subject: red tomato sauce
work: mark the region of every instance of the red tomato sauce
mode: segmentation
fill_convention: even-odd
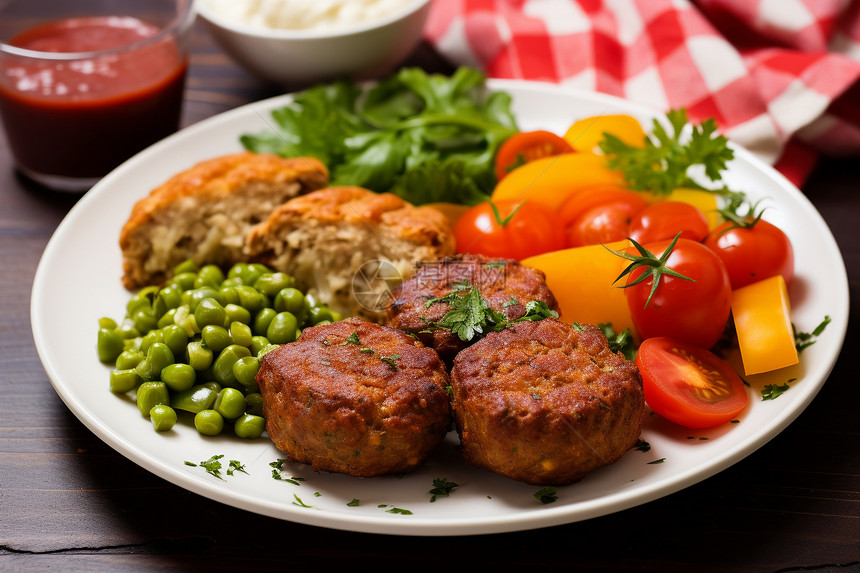
[[[102,176],[138,151],[178,129],[187,60],[174,38],[167,37],[132,50],[118,52],[96,58],[65,61],[49,61],[10,57],[5,59],[0,70],[0,107],[9,143],[18,162],[24,169],[43,174],[85,178]],[[81,52],[107,50],[129,45],[155,36],[159,29],[133,17],[89,17],[67,19],[35,27],[12,38],[9,45],[45,52]]]

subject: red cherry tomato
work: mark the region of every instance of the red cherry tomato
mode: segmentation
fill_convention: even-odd
[[[637,206],[626,202],[599,204],[586,211],[567,228],[567,247],[576,247],[604,243],[622,240],[628,237],[628,231],[630,222],[637,210]]]
[[[705,240],[704,244],[716,252],[726,265],[733,290],[757,281],[781,274],[787,284],[791,282],[794,272],[794,256],[792,244],[784,232],[769,222],[760,219],[752,227],[738,227],[729,222],[716,227]]]
[[[700,209],[687,203],[667,200],[653,204],[643,209],[630,223],[630,237],[641,244],[671,239],[681,232],[681,237],[700,242],[708,235],[709,227],[705,216]]]
[[[646,208],[647,203],[640,193],[625,188],[612,185],[598,185],[600,186],[589,187],[575,192],[564,202],[559,210],[559,214],[564,224],[568,226],[572,224],[586,212],[596,206],[609,203],[627,203],[631,205],[631,210],[637,212]]]
[[[538,130],[517,133],[510,137],[500,146],[495,159],[495,168],[497,179],[501,180],[512,170],[525,163],[539,159],[565,153],[572,153],[573,149],[568,142],[561,137],[548,131]]]
[[[491,257],[509,258],[518,260],[542,253],[564,248],[565,244],[564,230],[556,212],[541,204],[530,201],[500,201],[495,203],[487,202],[476,205],[464,213],[456,223],[454,231],[458,251],[462,253],[482,254]]]
[[[665,337],[644,339],[637,352],[636,363],[642,376],[645,400],[653,411],[673,422],[692,428],[704,428],[716,426],[734,419],[747,405],[749,399],[743,383],[729,363],[707,350]]]
[[[663,272],[653,293],[654,276],[660,270],[652,266],[647,267],[653,274],[637,284],[633,284],[643,273],[646,267],[634,268],[627,277],[626,297],[634,324],[643,339],[667,336],[707,349],[715,345],[725,330],[731,310],[731,287],[727,270],[721,259],[712,251],[700,243],[687,239],[679,238],[660,269],[667,268],[692,280],[686,280]],[[643,246],[660,260],[672,241],[659,241]]]

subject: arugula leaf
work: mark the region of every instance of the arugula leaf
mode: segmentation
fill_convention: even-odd
[[[690,167],[701,165],[707,178],[714,182],[719,181],[728,161],[734,156],[725,137],[717,133],[717,127],[714,119],[708,119],[697,125],[689,124],[686,109],[677,109],[668,111],[666,118],[671,129],[667,131],[662,122],[654,119],[652,133],[646,139],[644,147],[631,146],[610,133],[604,133],[604,138],[598,145],[606,155],[609,167],[622,171],[629,187],[639,190],[650,190],[657,194],[669,194],[676,188],[682,187],[707,189],[690,176]],[[689,137],[682,142],[682,137],[686,135],[689,126]],[[725,188],[717,192],[730,193]]]
[[[428,73],[418,68],[404,68],[374,85],[361,87],[343,80],[313,87],[296,95],[290,104],[272,113],[273,130],[255,135],[245,134],[239,139],[246,149],[289,157],[308,155],[318,158],[329,167],[332,185],[357,185],[379,192],[392,192],[417,205],[438,201],[449,201],[471,205],[486,200],[496,184],[493,163],[498,146],[518,129],[510,108],[511,97],[503,92],[488,92],[482,72],[462,66],[450,76]]]

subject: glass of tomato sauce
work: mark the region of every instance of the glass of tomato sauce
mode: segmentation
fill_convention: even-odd
[[[192,0],[76,0],[70,3],[53,0],[14,0],[0,3],[0,117],[18,171],[46,187],[61,191],[84,192],[127,158],[179,129],[187,63],[187,37],[194,18]]]

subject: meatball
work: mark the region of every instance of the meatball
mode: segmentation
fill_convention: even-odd
[[[611,351],[603,333],[593,325],[574,326],[548,317],[539,321],[518,323],[502,331],[492,333],[458,354],[451,373],[452,407],[464,457],[468,462],[519,481],[539,485],[562,485],[575,482],[593,470],[616,461],[637,442],[645,415],[645,403],[640,374],[634,363]]]
[[[455,355],[473,341],[464,341],[449,330],[429,327],[430,323],[439,322],[452,307],[446,302],[435,302],[428,306],[427,301],[443,297],[460,288],[476,286],[489,307],[504,314],[510,321],[521,317],[526,313],[525,304],[533,300],[545,302],[552,310],[558,311],[557,301],[545,281],[545,276],[542,271],[524,266],[515,260],[495,259],[477,255],[467,254],[442,258],[433,262],[422,263],[411,277],[394,290],[387,312],[389,325],[415,335],[426,345],[435,349],[446,363],[451,364]]]
[[[436,352],[406,334],[389,327],[353,318],[305,329],[295,342],[280,346],[263,357],[257,379],[261,391],[267,431],[274,444],[295,461],[312,465],[313,469],[366,477],[409,471],[421,463],[450,430],[452,421],[447,391],[448,375]]]

